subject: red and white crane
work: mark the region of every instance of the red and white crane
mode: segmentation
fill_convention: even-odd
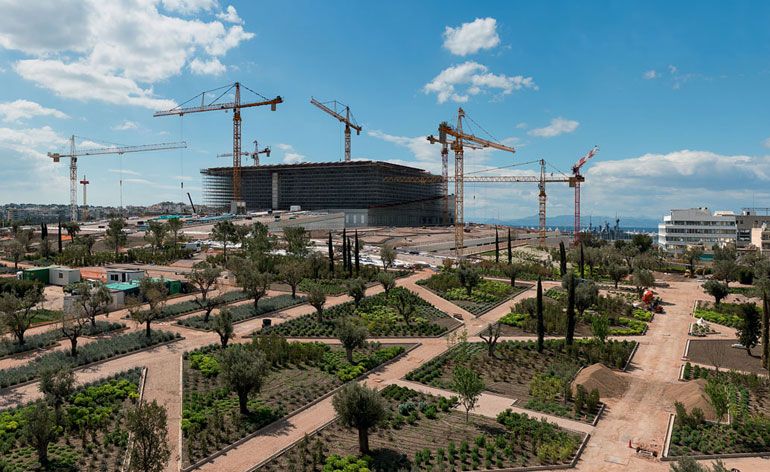
[[[580,206],[581,208],[580,193],[580,184],[585,181],[585,177],[580,173],[581,169],[599,150],[599,146],[595,146],[590,151],[578,160],[572,168],[572,178],[570,181],[570,186],[575,188],[574,211],[574,243],[578,244],[580,240],[581,221]]]

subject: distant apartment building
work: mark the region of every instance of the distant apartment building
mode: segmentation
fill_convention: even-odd
[[[760,228],[764,225],[770,226],[770,209],[766,208],[743,208],[740,215],[736,215],[737,233],[737,248],[743,248],[748,247],[752,243],[753,233],[753,229]]]
[[[760,226],[751,228],[750,232],[751,236],[750,239],[750,244],[764,254],[770,252],[770,232],[768,229],[767,224],[763,224]]]
[[[663,218],[663,222],[658,225],[658,243],[663,250],[670,252],[683,252],[688,246],[697,245],[702,245],[706,251],[710,251],[715,244],[721,246],[730,243],[737,243],[737,231],[736,216],[733,212],[721,211],[712,213],[708,208],[693,208],[691,209],[675,209]]]

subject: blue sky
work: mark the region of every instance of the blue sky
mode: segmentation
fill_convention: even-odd
[[[141,204],[182,199],[180,181],[200,201],[200,168],[227,164],[214,156],[232,149],[231,116],[222,112],[153,119],[152,112],[236,80],[267,96],[281,95],[285,101],[276,112],[254,108],[243,112],[243,139],[247,149],[255,138],[274,152],[262,162],[331,161],[342,159],[342,126],[309,104],[310,97],[348,103],[364,131],[353,139],[353,157],[406,163],[437,172],[440,168],[439,150],[423,140],[444,120],[453,120],[459,105],[494,138],[517,147],[516,155],[486,151],[467,153],[467,172],[543,158],[562,172],[595,144],[602,150],[585,168],[584,214],[659,216],[672,207],[706,206],[737,210],[744,206],[770,206],[770,123],[768,80],[770,76],[770,5],[765,2],[474,2],[356,2],[218,2],[214,0],[159,0],[22,2],[0,0],[0,113],[0,202],[66,202],[68,198],[67,167],[44,157],[47,151],[63,150],[70,133],[84,138],[83,147],[98,143],[140,144],[187,140],[190,147],[184,151],[81,158],[79,174],[90,178],[89,204],[118,204],[121,167],[125,184],[124,204]],[[537,212],[537,188],[527,184],[466,185],[466,217],[523,217]],[[549,214],[568,214],[573,210],[570,189],[556,184],[549,186]],[[531,165],[486,174],[527,174],[537,170]]]

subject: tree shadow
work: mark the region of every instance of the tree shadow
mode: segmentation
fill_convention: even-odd
[[[405,454],[399,452],[393,449],[387,448],[379,448],[371,451],[372,463],[372,470],[375,470],[379,472],[398,472],[404,470],[412,470],[412,466],[411,461],[407,458]]]

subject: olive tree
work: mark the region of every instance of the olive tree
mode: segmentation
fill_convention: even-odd
[[[380,424],[388,415],[385,402],[378,392],[363,385],[354,382],[345,385],[333,396],[332,403],[341,423],[349,427],[358,429],[359,451],[362,455],[370,454],[369,441],[369,430]]]
[[[37,453],[38,460],[43,470],[47,470],[49,462],[48,455],[48,445],[55,440],[59,433],[59,428],[56,423],[55,414],[45,402],[38,402],[26,412],[26,423],[24,432],[28,443],[34,447]]]
[[[70,309],[63,311],[60,317],[60,329],[62,333],[71,343],[70,354],[73,358],[77,356],[77,350],[78,338],[85,333],[89,322],[89,318],[79,306],[75,305]]]
[[[211,234],[212,239],[222,244],[223,250],[223,256],[224,266],[227,266],[227,246],[237,241],[238,237],[236,227],[232,221],[226,220],[228,221],[221,221],[216,223],[213,228]]]
[[[458,278],[461,286],[465,288],[468,296],[472,295],[472,291],[481,281],[481,277],[478,271],[474,268],[466,264],[462,264],[458,270]]]
[[[42,302],[45,298],[43,293],[42,286],[36,285],[24,294],[20,296],[12,292],[0,294],[0,325],[4,328],[12,333],[19,345],[25,345],[24,335],[30,326],[35,316],[33,309],[38,303]]]
[[[78,308],[90,321],[92,329],[96,324],[96,316],[102,312],[107,313],[109,306],[113,301],[111,293],[104,283],[98,282],[93,286],[88,282],[83,281],[75,284],[73,291],[75,295],[74,302]]]
[[[575,289],[575,307],[581,319],[584,313],[584,312],[598,301],[599,291],[598,286],[592,281],[585,280],[579,283]]]
[[[194,301],[204,313],[204,322],[208,323],[211,311],[215,308],[216,302],[209,296],[211,291],[216,289],[217,285],[217,281],[221,273],[221,269],[206,262],[201,262],[194,265],[191,272],[187,276],[188,281],[198,290],[199,294],[195,297]]]
[[[252,346],[234,345],[222,351],[220,358],[221,374],[225,384],[229,386],[238,395],[240,413],[245,416],[249,414],[248,405],[248,395],[252,392],[259,392],[268,370],[267,362],[263,353]]]
[[[310,288],[307,299],[309,304],[316,309],[317,317],[317,321],[322,324],[323,320],[323,309],[326,302],[326,295],[322,288],[318,285],[314,285],[314,286]]]
[[[266,295],[272,281],[272,277],[270,273],[264,272],[260,272],[257,262],[247,259],[238,259],[233,263],[237,283],[250,297],[254,299],[254,309],[257,310],[259,300]]]
[[[709,280],[704,283],[703,287],[705,291],[715,299],[715,305],[719,306],[722,300],[727,297],[729,293],[729,289],[727,285],[717,280]]]
[[[297,227],[284,227],[284,235],[287,245],[287,251],[288,253],[298,257],[303,257],[307,255],[309,251],[310,242],[310,238],[309,234],[304,227],[299,226]]]
[[[141,472],[160,472],[164,470],[171,456],[171,450],[169,445],[167,429],[167,413],[165,408],[154,400],[150,403],[142,401],[127,412],[126,417],[127,430],[131,433],[133,441],[130,458],[130,470]]]
[[[486,343],[488,351],[488,357],[493,358],[495,357],[495,353],[494,353],[497,342],[501,335],[501,323],[489,323],[484,330],[479,333],[479,337]]]
[[[742,316],[740,325],[736,333],[740,343],[745,347],[749,356],[752,356],[751,349],[757,345],[760,337],[761,332],[760,313],[755,303],[746,303],[741,305]]]
[[[378,282],[382,285],[386,298],[388,298],[391,290],[395,287],[396,283],[395,282],[395,277],[392,273],[386,272],[379,272],[377,275]]]
[[[139,285],[141,297],[148,303],[148,310],[142,310],[141,301],[130,296],[127,300],[126,305],[129,311],[131,318],[136,322],[145,324],[145,333],[147,338],[151,338],[151,323],[163,317],[163,311],[169,292],[163,279],[156,280],[146,277],[141,280]]]
[[[217,316],[214,317],[212,329],[218,334],[222,347],[226,348],[229,341],[234,333],[232,311],[228,308],[222,308]]]
[[[336,334],[346,352],[346,357],[349,363],[353,364],[353,353],[354,349],[364,347],[365,345],[368,334],[366,327],[350,318],[344,318],[337,323]]]
[[[411,326],[412,320],[417,308],[413,300],[413,296],[411,292],[405,289],[394,292],[394,298],[393,303],[396,310],[403,319],[407,326]]]
[[[71,366],[56,363],[43,367],[40,371],[39,391],[44,394],[49,403],[53,405],[57,424],[61,424],[61,408],[69,396],[73,393],[75,385],[75,377]]]
[[[355,278],[347,281],[346,286],[347,293],[353,300],[356,307],[358,307],[361,301],[365,296],[366,286],[365,282],[360,278]]]
[[[307,274],[307,265],[301,261],[296,259],[290,259],[283,262],[283,263],[279,268],[279,279],[291,287],[291,295],[293,299],[296,298],[296,293],[297,287]]]
[[[121,218],[114,218],[109,221],[105,234],[106,236],[106,241],[114,250],[115,255],[117,256],[121,247],[126,244],[127,236],[123,231],[126,225],[125,221]]]
[[[384,271],[386,271],[392,266],[395,261],[396,257],[396,251],[394,247],[388,244],[386,244],[381,247],[380,254],[381,259]]]

